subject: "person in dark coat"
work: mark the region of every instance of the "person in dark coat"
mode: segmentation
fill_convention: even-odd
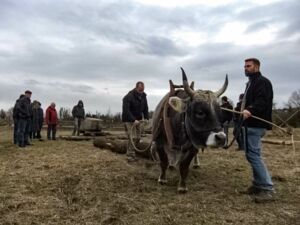
[[[140,141],[141,133],[141,125],[140,121],[144,119],[145,120],[149,120],[148,106],[146,94],[144,91],[144,82],[138,81],[134,89],[132,89],[129,93],[125,95],[123,99],[122,110],[122,121],[124,124],[125,130],[129,141],[131,133],[132,127],[134,125],[135,141],[136,145]],[[136,161],[134,148],[128,140],[127,153],[127,159],[129,162]]]
[[[72,115],[74,119],[74,127],[72,135],[74,136],[76,133],[78,137],[80,133],[80,129],[81,123],[84,119],[85,117],[85,112],[83,102],[82,100],[79,100],[77,105],[74,106],[72,110]]]
[[[41,127],[41,123],[43,123],[43,111],[40,106],[41,106],[41,103],[35,100],[32,104],[32,138],[34,139],[36,138],[41,139],[41,133],[40,135]]]
[[[43,119],[44,115],[43,110],[41,107],[41,103],[39,101],[38,104],[39,105],[37,115],[38,113],[38,125],[37,134],[37,138],[40,140],[42,140],[41,132],[43,125],[44,117]]]
[[[38,102],[35,100],[34,100],[31,105],[32,114],[31,125],[31,135],[30,133],[31,139],[35,139],[36,137],[38,122],[37,123],[38,118],[37,111],[38,106]]]
[[[254,202],[265,202],[274,200],[274,186],[271,177],[267,168],[261,155],[261,138],[265,135],[266,130],[271,129],[271,125],[260,120],[253,118],[252,115],[271,122],[272,120],[273,92],[272,84],[269,79],[263,76],[260,71],[260,61],[255,58],[250,58],[245,60],[244,71],[245,69],[245,74],[249,79],[245,92],[245,107],[242,111],[244,121],[245,133],[245,149],[246,157],[251,166],[253,174],[253,178],[252,185],[248,188],[247,193],[253,195],[254,195]]]
[[[225,145],[227,145],[228,141],[228,133],[230,122],[231,122],[233,117],[233,113],[228,111],[222,110],[221,119],[221,123],[223,127],[224,131],[224,132],[226,135],[226,140]],[[228,100],[227,96],[223,96],[221,99],[222,102],[221,107],[224,108],[232,110],[233,108],[233,107]]]
[[[18,110],[17,112],[19,105],[19,100],[25,96],[24,94],[21,94],[19,98],[20,99],[17,99],[15,104],[13,108],[13,117],[14,127],[13,138],[13,142],[14,144],[18,144],[18,119],[19,121]]]
[[[236,150],[244,150],[244,142],[242,124],[242,119],[240,114],[235,113],[233,117],[234,125],[233,134],[238,144],[238,149]],[[242,94],[239,95],[239,100],[237,103],[235,108],[233,109],[238,112],[242,111],[241,110],[241,107],[244,96],[243,92]]]
[[[52,102],[48,108],[47,107],[45,121],[48,126],[47,135],[48,140],[56,140],[56,134],[58,122],[58,118],[56,109],[55,108],[56,106],[54,102]]]
[[[26,91],[25,92],[25,96],[20,99],[17,105],[16,112],[18,119],[18,129],[17,134],[18,132],[18,138],[17,140],[19,147],[23,148],[24,147],[27,145],[31,145],[29,141],[29,133],[31,112],[30,108],[31,100],[30,100],[32,93],[32,92],[28,90]]]

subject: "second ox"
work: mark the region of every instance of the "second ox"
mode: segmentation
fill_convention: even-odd
[[[182,75],[183,85],[174,85],[170,80],[170,91],[160,102],[156,108],[153,117],[153,125],[152,130],[153,138],[153,142],[160,159],[161,172],[158,181],[161,185],[167,182],[166,175],[166,171],[169,165],[174,163],[174,152],[179,155],[177,162],[179,166],[180,178],[177,191],[184,194],[187,191],[186,180],[189,170],[189,166],[192,160],[197,154],[199,148],[203,148],[209,146],[220,147],[225,145],[226,136],[221,127],[220,120],[221,109],[216,99],[224,93],[228,85],[228,79],[226,74],[225,84],[216,92],[208,90],[193,90],[193,84],[190,86],[184,70],[181,67]]]

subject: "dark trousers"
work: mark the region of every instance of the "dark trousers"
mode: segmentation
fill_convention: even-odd
[[[40,122],[38,125],[37,133],[36,134],[36,138],[41,139],[42,138],[41,133],[42,128],[43,126],[43,122]]]
[[[13,142],[14,144],[18,144],[18,119],[14,118],[14,129],[13,133],[14,131],[13,136]]]
[[[36,137],[37,139],[41,139],[41,130],[37,130],[35,138]]]
[[[244,139],[243,128],[241,127],[239,122],[235,122],[234,125],[233,135],[234,135],[238,144],[238,149],[240,150],[244,150]]]
[[[32,122],[31,118],[30,120],[29,118],[27,121],[27,129],[26,127],[28,139],[33,139],[32,123]]]
[[[48,140],[56,140],[56,124],[48,124],[47,136]]]
[[[26,143],[27,141],[28,143],[28,132],[26,136],[26,129],[28,121],[28,120],[21,118],[18,120],[17,131],[17,142],[19,146],[24,147]]]

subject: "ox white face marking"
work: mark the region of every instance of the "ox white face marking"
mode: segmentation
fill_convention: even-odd
[[[207,146],[212,147],[218,147],[223,146],[225,145],[226,135],[224,132],[220,132],[216,133],[215,132],[211,132],[207,139],[206,144]]]

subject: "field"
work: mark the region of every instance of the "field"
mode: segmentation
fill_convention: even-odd
[[[205,224],[209,225],[228,224],[267,224],[280,225],[289,224],[293,225],[300,224],[300,161],[300,144],[296,143],[295,155],[291,146],[263,144],[264,157],[273,178],[277,194],[275,202],[259,204],[253,202],[249,196],[241,193],[251,184],[251,171],[242,151],[235,151],[236,146],[232,146],[229,150],[217,150],[209,149],[200,154],[201,165],[199,169],[191,169],[188,178],[189,193],[183,195],[177,194],[178,171],[168,171],[168,183],[163,186],[157,184],[159,169],[158,165],[146,159],[141,159],[135,163],[128,164],[124,155],[112,153],[111,151],[94,147],[92,141],[34,141],[32,146],[21,149],[12,144],[12,130],[0,126],[0,224],[7,225],[74,224],[88,224],[169,225],[182,225]],[[300,140],[300,130],[294,138]],[[60,131],[59,134],[66,134],[66,131]]]

